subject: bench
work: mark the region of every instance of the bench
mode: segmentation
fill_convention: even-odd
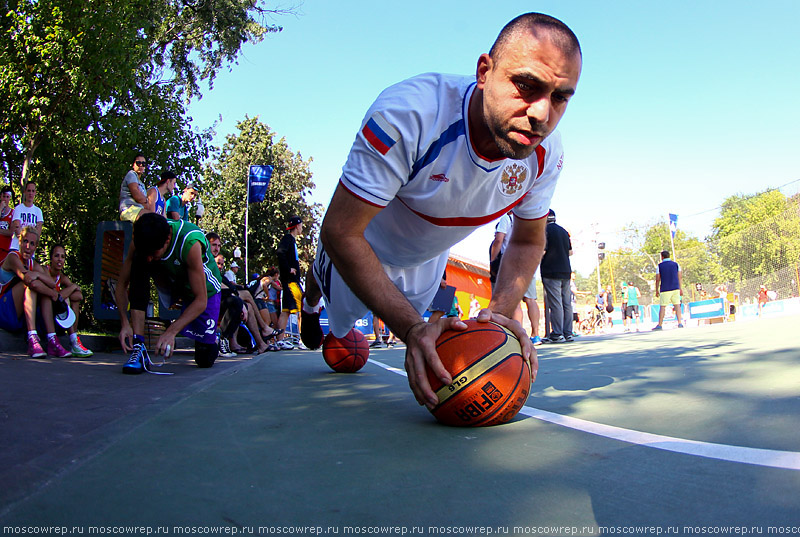
[[[133,226],[130,222],[122,221],[103,221],[98,224],[97,228],[95,246],[94,275],[94,289],[93,312],[96,320],[120,320],[115,298],[115,290],[124,260],[132,239]],[[180,314],[180,310],[170,309],[164,303],[159,303],[157,318],[151,304],[147,309],[146,336],[149,348],[166,328],[168,322],[177,318]]]

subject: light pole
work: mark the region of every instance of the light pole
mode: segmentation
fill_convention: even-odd
[[[596,238],[597,253],[596,258],[598,293],[602,293],[602,287],[600,273],[600,263],[605,257],[605,252],[603,251],[605,248],[605,242],[597,242]]]

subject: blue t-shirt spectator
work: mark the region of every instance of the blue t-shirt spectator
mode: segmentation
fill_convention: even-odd
[[[178,213],[180,219],[185,221],[189,221],[188,204],[183,206],[182,200],[180,195],[174,195],[167,201],[166,208],[166,213],[168,216],[172,212]]]

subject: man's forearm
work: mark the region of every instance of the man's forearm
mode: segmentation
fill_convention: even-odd
[[[340,236],[333,238],[323,236],[322,240],[326,252],[331,258],[342,278],[358,298],[373,312],[384,321],[391,331],[403,338],[412,326],[422,321],[421,316],[406,298],[386,275],[380,262],[368,242],[361,236]]]

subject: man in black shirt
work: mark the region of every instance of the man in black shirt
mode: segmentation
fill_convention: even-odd
[[[302,235],[303,229],[302,219],[298,216],[292,216],[287,223],[287,233],[280,241],[277,251],[280,279],[284,286],[282,294],[282,309],[278,321],[278,328],[282,330],[286,328],[290,314],[299,312],[301,308],[302,294],[302,289],[300,285],[300,268],[296,242],[296,237]],[[276,344],[280,349],[289,350],[295,347],[288,340],[282,339]]]
[[[572,249],[569,233],[562,227],[555,223],[555,212],[551,209],[547,219],[545,252],[540,265],[540,272],[546,296],[545,301],[551,328],[549,336],[543,339],[543,343],[559,343],[573,340],[572,331],[572,312],[570,282],[571,274],[571,266],[569,258],[572,254]]]

